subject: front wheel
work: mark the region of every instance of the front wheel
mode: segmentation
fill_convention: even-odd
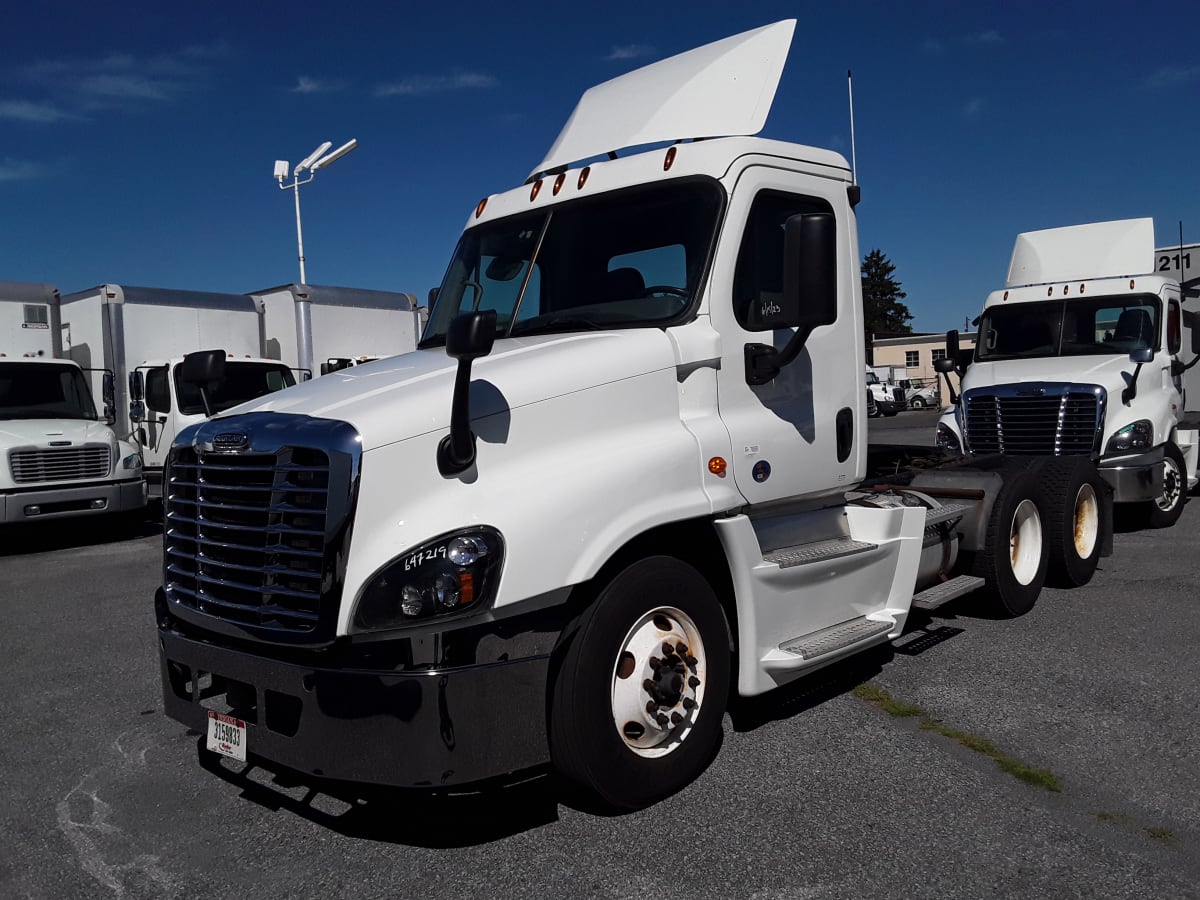
[[[723,611],[710,585],[694,568],[674,558],[659,556],[640,560],[616,575],[568,630],[551,686],[549,729],[551,759],[556,770],[570,782],[612,809],[639,809],[663,799],[690,783],[703,772],[719,747],[730,676],[729,634]]]
[[[926,406],[926,402],[923,398],[915,397],[909,401],[909,408],[915,410],[923,410]]]
[[[1090,581],[1097,567],[1105,536],[1105,518],[1102,500],[1106,486],[1090,460],[1080,457],[1056,457],[1046,461],[1039,472],[1046,496],[1046,518],[1049,560],[1048,582],[1061,587],[1082,586]]]
[[[1182,453],[1174,443],[1167,442],[1164,446],[1163,490],[1159,497],[1147,504],[1149,526],[1153,528],[1164,528],[1173,526],[1181,516],[1187,497],[1187,475],[1186,464]]]

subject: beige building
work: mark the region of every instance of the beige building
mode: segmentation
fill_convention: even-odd
[[[930,384],[936,384],[939,378],[933,366],[934,361],[945,356],[945,333],[920,333],[890,337],[872,337],[873,365],[880,366],[896,366],[906,368],[909,379]],[[959,332],[960,350],[974,349],[977,332]],[[940,386],[943,404],[948,406],[948,399],[945,395],[944,380]],[[960,390],[957,375],[950,376],[956,392]]]

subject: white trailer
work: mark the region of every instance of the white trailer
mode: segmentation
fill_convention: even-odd
[[[550,762],[562,776],[612,808],[642,807],[686,786],[715,754],[729,695],[754,696],[903,633],[910,613],[977,590],[1005,616],[1030,610],[1051,567],[1078,584],[1090,578],[1109,536],[1105,488],[1087,459],[905,470],[868,454],[863,313],[855,209],[860,193],[844,157],[829,151],[757,137],[773,99],[796,22],[789,19],[648,66],[586,91],[552,148],[524,183],[485,196],[470,213],[417,351],[301,384],[180,433],[169,455],[163,586],[155,596],[165,713],[204,734],[207,751],[325,778],[444,789]]]
[[[1189,491],[1197,485],[1197,459],[1200,449],[1200,328],[1195,328],[1198,292],[1181,290],[1179,263],[1189,263],[1189,251],[1154,251],[1153,219],[1145,218],[1064,227],[1020,234],[1015,243],[1006,286],[987,296],[971,361],[957,353],[956,333],[952,332],[944,369],[961,373],[961,402],[943,416],[937,428],[938,442],[949,450],[975,456],[992,454],[1073,456],[1091,459],[1114,491],[1114,502],[1141,506],[1151,527],[1170,527],[1180,516]]]
[[[279,360],[308,377],[371,359],[402,354],[414,350],[424,324],[425,309],[418,306],[416,297],[408,293],[328,286],[289,284],[250,293],[259,303],[264,315],[264,344],[262,356]]]
[[[115,409],[120,431],[141,448],[152,495],[158,495],[165,454],[179,431],[207,417],[201,390],[179,377],[185,355],[202,350],[222,350],[228,359],[223,380],[207,388],[217,409],[227,409],[242,402],[295,384],[296,377],[285,363],[262,357],[264,319],[256,299],[244,295],[105,284],[61,298],[61,326],[65,353],[85,368],[99,367],[115,373]]]
[[[98,412],[84,372],[76,363],[61,359],[59,293],[52,285],[0,282],[0,523],[131,512],[145,507],[147,494],[139,449],[118,439],[110,427],[113,419],[113,373],[97,372],[98,393],[103,399],[103,409]]]

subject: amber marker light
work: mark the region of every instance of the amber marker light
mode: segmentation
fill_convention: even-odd
[[[542,187],[543,181],[542,179],[538,179],[533,185],[531,190],[530,197],[531,202],[535,200]]]
[[[556,178],[552,190],[552,195],[557,196],[563,186],[565,179],[565,172],[559,174]]]
[[[1064,285],[1063,291],[1063,295],[1065,296],[1067,295],[1069,290],[1069,286],[1068,285]]]
[[[1081,283],[1079,287],[1079,293],[1081,294],[1085,293],[1086,285],[1085,283]]]
[[[719,477],[724,477],[727,469],[727,463],[724,458],[717,456],[712,458],[708,462],[708,470]]]
[[[582,189],[586,183],[590,174],[590,166],[585,166],[580,172],[577,184],[577,189]]]
[[[675,146],[671,146],[666,152],[666,155],[664,161],[664,171],[669,171],[675,161],[677,149]]]
[[[1133,290],[1135,287],[1135,281],[1134,279],[1130,279],[1129,286],[1130,290]]]
[[[488,198],[482,198],[479,202],[476,208],[475,213],[475,217],[478,218],[481,216],[485,209],[488,202]]]
[[[1007,300],[1009,296],[1009,292],[1006,290],[1002,298],[1002,301],[1007,301]]]
[[[1049,297],[1053,296],[1053,286],[1049,286],[1051,287],[1048,287],[1047,296]]]

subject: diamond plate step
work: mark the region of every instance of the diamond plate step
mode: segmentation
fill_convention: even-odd
[[[985,579],[975,576],[961,575],[948,581],[938,584],[915,595],[911,604],[912,608],[920,609],[928,611],[935,610],[949,601],[973,591],[985,584]]]
[[[764,555],[764,561],[773,562],[784,568],[853,555],[876,549],[877,545],[873,543],[857,541],[847,538],[834,538],[780,549]]]
[[[927,527],[960,518],[976,504],[970,502],[944,503],[940,509],[927,511],[925,525]]]
[[[860,617],[789,641],[780,645],[779,649],[807,660],[835,652],[873,637],[886,634],[896,625],[893,621],[880,621]]]

